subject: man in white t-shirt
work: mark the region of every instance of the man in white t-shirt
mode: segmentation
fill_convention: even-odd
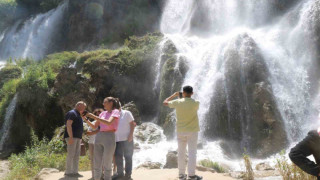
[[[132,159],[134,147],[133,138],[133,134],[136,123],[134,122],[134,118],[131,112],[127,110],[121,110],[121,107],[120,110],[120,116],[118,128],[115,134],[116,136],[116,144],[115,157],[117,168],[117,173],[113,176],[112,180],[119,179],[126,179],[130,180],[131,179],[132,169]],[[123,164],[123,159],[125,159],[125,170],[124,169]]]

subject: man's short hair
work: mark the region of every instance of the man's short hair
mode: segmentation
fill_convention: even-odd
[[[183,92],[184,92],[188,94],[192,94],[193,92],[193,88],[190,86],[184,86],[183,88]]]
[[[79,106],[80,105],[82,105],[87,106],[85,102],[81,101],[80,101],[76,103],[75,108]]]

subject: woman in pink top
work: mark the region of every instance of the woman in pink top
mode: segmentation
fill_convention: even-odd
[[[113,157],[115,150],[116,145],[115,132],[117,130],[119,122],[120,113],[118,109],[119,105],[119,100],[112,97],[108,97],[104,99],[103,105],[105,110],[98,116],[100,117],[94,115],[90,113],[86,114],[87,117],[94,119],[98,121],[91,127],[96,128],[100,127],[100,131],[96,136],[94,144],[94,180],[100,180],[102,173],[101,167],[103,162],[104,174],[104,180],[111,180],[112,174],[112,163]]]

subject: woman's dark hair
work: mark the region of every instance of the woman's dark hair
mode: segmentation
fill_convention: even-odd
[[[97,116],[102,112],[105,111],[101,108],[96,108],[93,112],[93,114]],[[98,115],[98,113],[99,113],[99,114]]]
[[[108,102],[112,102],[113,104],[112,109],[114,110],[115,109],[119,109],[121,107],[120,102],[118,98],[111,97],[108,97],[104,99],[108,101]]]

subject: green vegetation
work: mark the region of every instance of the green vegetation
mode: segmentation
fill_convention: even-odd
[[[130,98],[140,95],[129,89],[135,86],[141,86],[136,82],[141,82],[145,83],[149,78],[152,85],[154,79],[152,75],[153,71],[151,67],[157,59],[154,55],[154,51],[162,37],[158,32],[141,37],[130,37],[122,48],[116,50],[102,49],[80,53],[74,52],[62,52],[49,55],[44,59],[38,62],[31,59],[22,59],[14,60],[15,64],[11,58],[5,67],[0,71],[2,87],[0,87],[0,122],[3,121],[6,109],[11,99],[18,93],[17,108],[19,108],[14,117],[17,122],[23,122],[25,126],[31,127],[33,131],[31,143],[26,147],[24,152],[10,157],[10,167],[11,171],[7,179],[29,179],[34,176],[43,168],[56,168],[60,170],[64,170],[65,158],[65,144],[61,138],[57,138],[56,134],[61,134],[62,129],[58,132],[53,132],[56,128],[62,126],[64,122],[63,114],[73,106],[73,100],[76,98],[84,98],[88,97],[88,104],[92,98],[95,102],[100,101],[93,98],[104,98],[106,93],[113,94],[127,94]],[[81,157],[80,164],[80,170],[90,170],[88,157]],[[14,139],[20,138],[22,143],[27,143],[30,139],[23,141],[24,139],[20,137],[13,137]],[[145,93],[150,95],[150,101],[154,102],[152,93]],[[146,94],[141,94],[141,98],[145,99]],[[26,144],[18,144],[22,147]],[[141,100],[142,103],[150,104]],[[68,97],[72,100],[67,101]]]
[[[218,173],[225,173],[226,171],[223,167],[218,164],[220,163],[214,162],[208,159],[203,159],[205,160],[202,160],[198,162],[201,166],[213,169]]]
[[[43,140],[39,140],[37,136],[32,132],[32,142],[30,146],[27,146],[24,152],[16,155],[12,155],[9,159],[10,163],[10,172],[6,180],[12,180],[16,179],[23,180],[31,179],[33,177],[38,173],[39,173],[42,168],[55,168],[61,171],[65,170],[66,153],[64,147],[60,144],[64,142],[52,142],[45,138]],[[85,170],[91,170],[90,163],[88,156],[83,156],[85,157],[80,157],[79,165],[79,169],[84,171]]]
[[[284,149],[280,154],[280,159],[279,157],[276,161],[276,166],[278,169],[280,173],[283,178],[283,180],[292,180],[290,179],[299,180],[316,180],[317,178],[313,176],[306,173],[294,164],[289,163],[289,162],[286,156],[285,155],[286,153]]]

